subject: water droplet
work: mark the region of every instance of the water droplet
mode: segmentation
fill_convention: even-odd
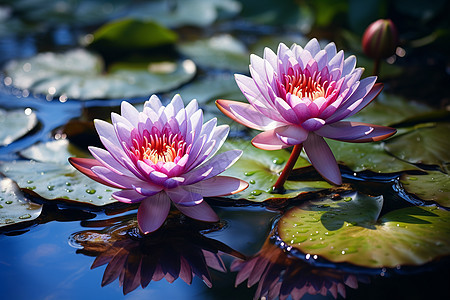
[[[352,201],[352,197],[344,197],[343,201],[344,200],[346,202]]]
[[[47,188],[49,191],[53,191],[55,186],[53,185],[48,185]]]
[[[11,204],[14,202],[10,200],[7,201],[5,201],[5,204]]]
[[[253,190],[251,193],[251,195],[257,196],[261,195],[263,191],[261,190]]]
[[[31,215],[30,214],[26,214],[21,216],[20,215],[19,219],[27,219],[31,218]]]
[[[35,190],[36,188],[36,186],[29,186],[24,188],[31,190]]]
[[[94,189],[86,189],[86,193],[91,194],[95,194],[96,192],[96,190]]]
[[[418,180],[418,178],[416,177],[410,176],[412,177],[408,177],[409,180],[414,181]]]
[[[31,180],[27,180],[28,185],[29,184],[33,183],[33,181]]]
[[[69,182],[65,182],[66,187],[67,186],[71,186],[71,183]]]
[[[251,176],[257,172],[255,171],[247,171],[249,172],[245,172],[244,175],[247,176]]]
[[[251,184],[255,184],[255,179],[254,181],[253,179],[248,182]]]
[[[73,192],[73,189],[65,189],[65,191],[71,193],[69,192]]]
[[[104,197],[100,195],[96,197],[99,199],[102,199]]]
[[[277,158],[273,158],[272,162],[277,165],[282,165],[285,161],[285,159],[279,158],[275,157]]]
[[[247,199],[256,199],[256,197],[255,197],[251,195],[252,196],[247,197]]]
[[[110,189],[105,189],[105,192],[112,192],[112,190]]]

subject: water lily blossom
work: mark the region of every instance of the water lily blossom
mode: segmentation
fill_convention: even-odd
[[[255,147],[267,150],[274,150],[294,146],[291,157],[273,189],[281,188],[303,147],[311,163],[326,180],[338,185],[342,183],[340,172],[336,161],[324,138],[348,142],[368,142],[382,140],[394,134],[397,130],[387,127],[343,120],[358,112],[372,101],[382,91],[382,84],[376,84],[376,77],[361,78],[363,68],[356,68],[356,56],[350,56],[345,59],[343,51],[337,52],[335,44],[331,42],[322,49],[316,39],[311,39],[304,48],[295,44],[289,48],[281,42],[276,53],[268,48],[265,49],[263,58],[252,54],[250,58],[250,69],[251,77],[239,74],[235,75],[236,82],[250,104],[228,100],[217,100],[216,104],[223,113],[237,122],[254,129],[264,131],[253,138],[252,143]]]
[[[88,147],[95,159],[81,158],[69,158],[70,163],[84,174],[101,183],[122,190],[114,192],[112,196],[119,201],[127,203],[140,202],[137,215],[139,228],[145,233],[154,232],[164,223],[172,204],[186,216],[199,220],[211,222],[217,221],[218,217],[209,205],[204,201],[202,197],[221,196],[236,193],[246,188],[248,184],[242,180],[225,176],[217,176],[233,164],[243,153],[239,150],[232,150],[215,155],[227,137],[229,130],[227,125],[218,126],[215,118],[203,123],[203,113],[194,99],[185,107],[180,95],[176,95],[167,106],[163,106],[158,97],[154,95],[145,104],[142,113],[125,101],[121,103],[121,114],[111,113],[112,124],[101,120],[94,120],[96,129],[105,148]]]

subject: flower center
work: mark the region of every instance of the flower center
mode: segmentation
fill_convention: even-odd
[[[139,160],[149,160],[156,164],[159,162],[176,162],[176,157],[180,158],[188,152],[188,148],[182,136],[178,134],[168,133],[161,134],[160,132],[155,132],[149,135],[148,131],[144,131],[144,135],[140,142],[136,139],[133,139],[133,146],[131,150]]]
[[[314,79],[313,77],[307,76],[304,74],[300,74],[296,76],[294,75],[284,75],[284,86],[286,90],[286,93],[294,94],[300,98],[308,97],[312,101],[320,97],[325,97],[326,92],[325,88],[319,81]]]

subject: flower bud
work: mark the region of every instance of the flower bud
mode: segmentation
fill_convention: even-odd
[[[394,54],[398,43],[398,32],[396,27],[392,21],[388,19],[379,19],[368,26],[363,35],[362,41],[362,45],[364,53],[368,56],[375,59],[379,59],[386,58]]]

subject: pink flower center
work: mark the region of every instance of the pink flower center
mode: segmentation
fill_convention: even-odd
[[[189,152],[190,147],[188,147],[182,136],[178,134],[168,133],[167,130],[164,134],[154,129],[151,135],[146,129],[142,138],[138,142],[138,139],[133,139],[133,145],[130,150],[138,160],[149,160],[155,164],[159,162],[176,162],[185,154]]]
[[[283,83],[287,93],[293,94],[301,98],[308,97],[312,101],[320,97],[326,97],[326,92],[325,87],[317,80],[310,76],[306,76],[305,74],[301,74],[297,76],[293,75],[285,75]]]

